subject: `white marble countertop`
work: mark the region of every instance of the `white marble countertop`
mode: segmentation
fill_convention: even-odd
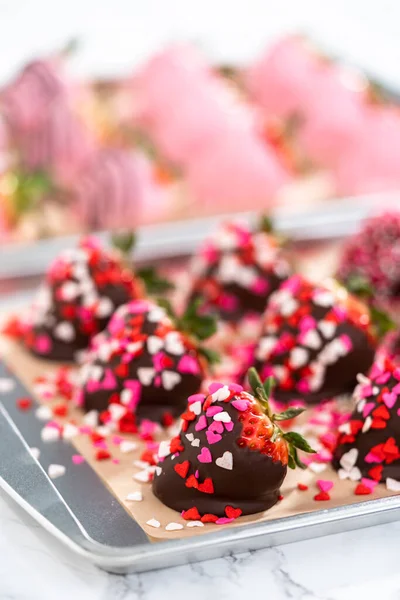
[[[107,574],[79,558],[56,541],[0,491],[0,600],[161,600],[182,600],[188,597],[192,600],[216,599],[227,600],[262,597],[268,600],[292,599],[297,600],[367,600],[371,599],[396,600],[400,599],[400,579],[399,560],[400,522],[325,537],[234,556],[152,572],[124,576]]]

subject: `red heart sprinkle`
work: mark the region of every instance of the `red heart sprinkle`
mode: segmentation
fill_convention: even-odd
[[[309,489],[308,486],[302,483],[298,483],[298,485],[297,486],[299,490],[304,491],[308,490]]]
[[[211,478],[206,478],[203,483],[198,485],[198,490],[204,493],[212,494],[214,491],[213,482]]]
[[[219,517],[215,515],[211,514],[206,514],[201,517],[201,521],[204,523],[215,523],[218,519]]]
[[[31,399],[27,397],[23,397],[23,398],[18,399],[16,403],[18,408],[22,411],[26,411],[30,409],[32,406],[32,401]]]
[[[157,463],[156,462],[154,458],[154,454],[153,452],[149,450],[146,450],[141,454],[140,459],[141,460],[150,464],[150,465],[154,465]]]
[[[67,415],[68,411],[68,407],[64,404],[61,404],[54,406],[52,410],[54,415],[60,417],[64,417]]]
[[[162,423],[165,428],[166,428],[172,425],[174,421],[174,418],[171,413],[167,412],[165,412],[162,417]]]
[[[185,520],[200,520],[200,514],[196,506],[191,508],[185,511],[183,511],[182,516]]]
[[[225,513],[228,518],[238,518],[242,514],[242,510],[239,508],[235,508],[231,506],[226,506],[225,509]]]
[[[190,466],[190,462],[187,460],[181,463],[177,463],[174,467],[175,472],[181,477],[184,478],[186,477]]]
[[[193,474],[189,476],[185,483],[186,487],[198,489],[199,488],[199,484],[195,476]]]
[[[359,484],[358,484],[354,492],[356,496],[357,495],[367,495],[371,494],[373,490],[365,485],[361,483]]]
[[[371,479],[373,479],[376,481],[381,481],[382,477],[383,465],[376,465],[375,467],[371,468],[369,472],[368,473]]]
[[[120,363],[114,370],[115,374],[122,379],[123,379],[127,378],[128,374],[128,365],[124,363]]]
[[[329,494],[326,492],[321,492],[314,496],[314,500],[317,501],[328,501],[331,499]]]
[[[99,461],[107,460],[111,458],[111,454],[106,450],[104,449],[100,449],[96,452],[95,459]]]

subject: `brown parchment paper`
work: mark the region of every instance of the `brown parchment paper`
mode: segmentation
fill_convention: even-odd
[[[248,523],[254,523],[356,503],[362,501],[396,495],[387,491],[384,485],[378,485],[373,494],[365,496],[356,496],[353,491],[358,483],[340,480],[334,470],[329,465],[321,474],[316,474],[309,469],[292,471],[290,470],[281,490],[284,499],[267,512],[240,518],[229,524],[221,526],[210,524],[200,527],[187,528],[187,523],[177,512],[165,506],[153,496],[150,483],[141,484],[133,479],[133,475],[142,469],[133,465],[133,461],[138,459],[144,448],[143,442],[136,436],[121,436],[138,443],[138,448],[131,452],[123,454],[118,447],[109,442],[109,448],[113,457],[120,460],[120,464],[114,464],[111,460],[103,461],[95,461],[95,449],[87,435],[78,435],[70,441],[92,467],[127,511],[138,523],[153,541],[187,537],[206,533],[224,527],[235,527]],[[56,368],[47,362],[33,357],[17,344],[1,338],[1,353],[6,363],[14,373],[34,395],[33,383],[37,377],[50,372]],[[313,498],[319,491],[316,483],[318,479],[326,479],[334,481],[334,487],[330,492],[331,500],[326,502],[316,501]],[[80,410],[71,406],[67,419],[59,419],[60,422],[76,420],[77,424],[82,423],[82,414]],[[140,490],[143,495],[143,502],[126,501],[127,494]],[[171,522],[183,524],[184,528],[176,531],[166,531],[165,526]],[[147,521],[154,518],[162,524],[158,529],[147,525]],[[308,491],[300,491],[297,487],[298,481],[309,486]],[[65,465],[67,469],[78,469],[79,465]],[[56,399],[46,405],[57,404],[60,400]]]

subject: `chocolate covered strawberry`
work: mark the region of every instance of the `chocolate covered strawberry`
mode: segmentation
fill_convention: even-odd
[[[332,281],[316,286],[297,274],[285,282],[271,297],[264,315],[263,332],[255,351],[254,364],[264,377],[272,375],[277,383],[274,393],[276,399],[283,401],[299,398],[303,398],[306,402],[312,403],[354,390],[357,373],[366,373],[372,364],[377,343],[377,331],[369,310],[365,304],[347,292],[345,288]]]
[[[80,372],[80,387],[76,401],[87,411],[96,410],[100,412],[107,411],[102,420],[118,421],[120,427],[145,417],[154,421],[163,422],[166,415],[178,416],[185,408],[188,395],[198,392],[206,372],[207,363],[210,353],[202,350],[198,339],[203,339],[215,331],[215,324],[212,318],[199,316],[193,306],[179,319],[173,321],[162,307],[148,300],[137,300],[122,306],[115,312],[107,328],[93,340],[90,349]]]
[[[205,309],[216,313],[223,321],[235,324],[243,318],[257,319],[264,310],[268,297],[288,276],[290,268],[277,237],[270,232],[268,222],[264,219],[264,225],[252,233],[245,225],[234,222],[228,222],[203,244],[192,265],[193,280],[189,296],[191,301],[195,298],[200,298]]]
[[[303,409],[292,409],[288,412],[276,415],[272,413],[268,400],[271,384],[271,379],[262,384],[255,370],[248,372],[253,394],[246,393],[238,384],[225,385],[217,383],[210,384],[208,394],[199,394],[189,397],[187,410],[182,416],[182,428],[179,435],[168,442],[162,442],[159,449],[160,467],[153,481],[153,493],[166,505],[180,512],[184,511],[184,518],[201,518],[207,521],[260,512],[272,507],[279,499],[281,485],[286,475],[287,467],[303,466],[298,456],[297,449],[314,452],[298,433],[284,433],[278,425],[279,421],[291,418],[301,413]]]
[[[348,478],[354,481],[364,478],[385,483],[389,489],[400,492],[400,369],[389,360],[385,360],[374,364],[368,377],[360,376],[359,383],[354,391],[355,409],[348,421],[339,427],[339,435],[333,463],[342,479]]]
[[[20,328],[24,343],[34,354],[52,360],[70,361],[76,358],[77,353],[87,347],[91,339],[105,327],[116,308],[132,299],[141,297],[143,293],[141,285],[115,251],[103,249],[95,238],[85,238],[80,242],[78,247],[63,251],[52,263],[47,273],[46,278],[35,299],[28,314],[21,319]]]

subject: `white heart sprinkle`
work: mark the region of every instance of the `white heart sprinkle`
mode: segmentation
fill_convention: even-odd
[[[112,422],[118,422],[127,412],[126,407],[116,403],[110,403],[108,407],[109,412],[111,417]]]
[[[349,476],[350,480],[355,481],[357,481],[361,479],[362,475],[360,469],[357,467],[353,467],[349,472]]]
[[[196,415],[200,415],[202,409],[202,405],[201,401],[197,401],[189,405],[189,410],[195,414]]]
[[[228,470],[232,470],[233,468],[233,456],[231,452],[227,451],[222,455],[223,456],[216,459],[216,465],[220,467]]]
[[[195,447],[199,447],[200,445],[200,440],[201,439],[197,438],[195,439],[191,442],[191,446]]]
[[[72,324],[66,321],[61,321],[63,322],[58,323],[54,329],[54,336],[59,339],[66,342],[72,342],[75,338],[75,330]]]
[[[165,348],[168,353],[175,355],[181,355],[184,353],[185,349],[180,336],[178,332],[173,331],[168,333],[165,337]]]
[[[123,440],[120,444],[119,448],[122,453],[128,453],[134,450],[138,447],[136,443],[128,440]]]
[[[78,428],[74,425],[70,423],[68,423],[63,427],[62,434],[63,439],[67,440],[71,439],[76,436],[79,432]]]
[[[188,439],[188,441],[192,442],[194,439],[194,434],[192,433],[187,433],[189,434],[185,434],[186,439]]]
[[[155,471],[154,471],[157,476],[159,476],[161,474],[162,470],[163,469],[159,466],[155,466]]]
[[[230,391],[228,387],[229,386],[224,385],[224,386],[220,388],[212,394],[211,399],[212,397],[212,402],[223,401],[229,397],[230,395]]]
[[[173,531],[183,529],[183,525],[178,523],[172,522],[171,522],[166,525],[165,530],[169,531]]]
[[[80,292],[80,288],[78,284],[74,282],[70,281],[67,281],[61,286],[60,291],[62,299],[68,301],[75,299],[79,294]]]
[[[204,523],[200,521],[188,521],[186,525],[186,526],[190,528],[195,527],[203,527],[204,525]]]
[[[107,317],[112,314],[112,313],[114,309],[114,305],[110,298],[106,297],[101,297],[97,305],[96,310],[96,315],[100,317],[100,318],[105,317]]]
[[[221,412],[216,414],[215,414],[213,418],[215,421],[219,421],[225,423],[231,422],[231,417],[228,412],[224,411]]]
[[[155,369],[150,367],[140,367],[137,372],[138,378],[142,385],[147,386],[151,384],[155,375]]]
[[[297,348],[293,348],[290,354],[289,361],[292,368],[296,369],[303,366],[303,365],[307,363],[309,355],[308,351],[306,349],[299,347],[295,347]]]
[[[170,441],[165,440],[160,442],[158,450],[158,456],[161,458],[163,458],[167,456],[171,453],[170,448]]]
[[[400,492],[400,481],[398,481],[392,478],[387,478],[386,481],[386,486],[389,491]]]
[[[51,479],[55,479],[64,475],[66,471],[66,470],[65,466],[57,464],[50,464],[48,470],[48,474]]]
[[[49,406],[41,405],[43,406],[38,407],[35,412],[35,416],[40,420],[44,421],[48,420],[52,418],[52,412]]]
[[[11,392],[15,387],[15,381],[10,378],[0,378],[0,392],[1,394],[5,394]]]
[[[60,434],[58,429],[54,427],[50,427],[46,426],[42,429],[41,433],[41,437],[42,441],[46,442],[50,442],[58,440],[60,438]]]
[[[313,472],[318,474],[322,472],[327,468],[327,464],[313,462],[309,464],[309,467]]]
[[[130,402],[132,398],[133,392],[132,394],[132,390],[128,389],[124,389],[121,391],[120,398],[122,405],[127,406]]]
[[[150,478],[150,472],[147,470],[143,470],[138,473],[134,475],[133,474],[133,479],[142,483],[146,483],[149,482]]]
[[[262,337],[259,343],[256,354],[256,358],[259,360],[265,360],[269,358],[278,341],[276,337],[272,336]]]
[[[104,425],[96,428],[96,433],[104,437],[108,436],[110,434],[111,430],[108,426]]]
[[[312,329],[310,329],[305,335],[302,343],[306,346],[312,349],[319,349],[321,346],[321,340],[316,330]]]
[[[334,298],[333,294],[329,291],[320,291],[315,294],[313,298],[313,303],[319,306],[327,307],[332,306],[334,302]]]
[[[351,433],[351,427],[350,423],[346,422],[348,423],[344,423],[338,427],[338,431],[347,435],[350,435]]]
[[[147,317],[148,321],[153,322],[158,322],[165,318],[166,314],[165,310],[160,307],[155,307],[148,313]]]
[[[168,391],[172,390],[174,387],[180,383],[182,378],[180,374],[173,371],[164,371],[161,376],[162,380],[163,387]]]
[[[339,462],[342,467],[347,471],[350,471],[357,461],[359,452],[357,448],[351,448],[348,452],[342,455]]]
[[[367,416],[364,422],[362,429],[362,433],[366,433],[371,428],[373,421],[371,417],[372,416]]]
[[[297,310],[298,306],[298,302],[293,298],[288,298],[285,303],[281,306],[281,310],[280,311],[283,316],[288,317],[290,316]]]
[[[336,329],[336,325],[334,322],[321,320],[318,325],[318,328],[326,339],[330,339],[334,336]]]
[[[139,491],[135,491],[137,492],[130,493],[127,495],[126,500],[129,501],[134,501],[139,502],[143,500],[143,496],[141,492]]]
[[[97,426],[98,422],[98,411],[96,410],[90,410],[83,418],[83,422],[88,426],[94,428]]]
[[[157,353],[162,349],[164,345],[164,341],[160,338],[156,336],[149,336],[147,340],[147,346],[148,352],[152,355]]]
[[[158,528],[160,527],[160,523],[161,522],[157,521],[154,517],[146,522],[146,524],[154,528]]]
[[[33,457],[37,460],[39,459],[40,455],[40,450],[37,448],[36,447],[32,447],[31,449],[30,447],[30,452]]]

